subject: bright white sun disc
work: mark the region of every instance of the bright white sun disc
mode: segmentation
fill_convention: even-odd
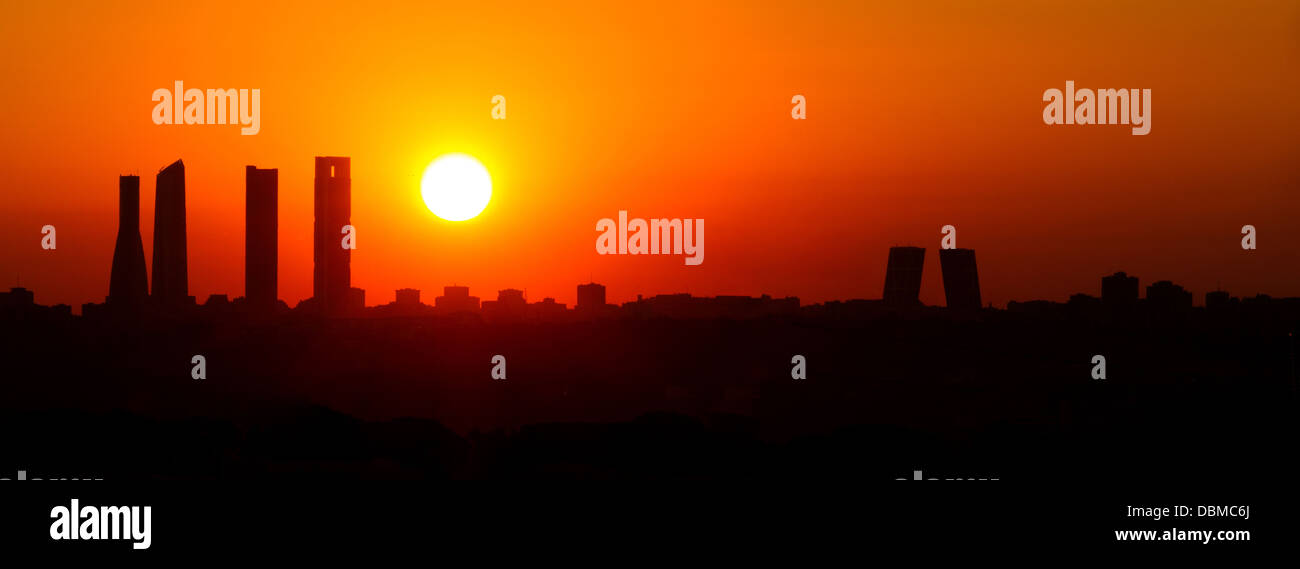
[[[424,171],[421,182],[422,197],[429,210],[439,217],[449,221],[464,221],[475,217],[485,209],[491,198],[491,178],[485,167],[473,157],[465,154],[453,153],[438,157]]]

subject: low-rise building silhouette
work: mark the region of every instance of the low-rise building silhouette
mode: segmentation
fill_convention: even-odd
[[[1217,311],[1226,309],[1233,305],[1239,303],[1238,299],[1231,297],[1227,291],[1216,290],[1216,291],[1207,292],[1205,296],[1205,308],[1210,311]]]
[[[0,305],[7,309],[14,308],[18,308],[35,305],[34,294],[31,290],[21,287],[13,287],[7,292],[0,292]]]
[[[395,300],[388,304],[365,309],[364,312],[372,316],[383,317],[397,317],[426,316],[432,314],[433,307],[421,303],[421,291],[413,288],[403,288],[395,290]]]
[[[528,306],[522,290],[516,289],[503,289],[498,292],[498,298],[494,301],[481,301],[481,307],[484,317],[490,320],[522,320],[528,316]]]
[[[574,308],[575,315],[581,319],[604,318],[616,316],[619,310],[619,306],[607,303],[606,286],[599,284],[590,281],[589,283],[577,285],[577,302]]]
[[[799,313],[799,300],[796,296],[775,299],[768,295],[757,297],[730,295],[722,295],[715,297],[695,297],[687,293],[663,294],[645,298],[638,295],[638,300],[623,304],[621,311],[624,315],[643,318],[702,319],[718,318],[739,319],[758,318],[770,316],[793,316]]]
[[[1104,306],[1113,310],[1131,310],[1136,307],[1139,297],[1139,281],[1137,277],[1130,276],[1121,271],[1109,276],[1102,278],[1102,301]]]
[[[529,308],[533,317],[542,321],[562,321],[567,319],[569,311],[564,303],[558,303],[553,297],[544,297],[541,302],[530,304]]]
[[[1156,312],[1175,313],[1189,311],[1193,304],[1193,294],[1182,287],[1166,280],[1156,282],[1147,287],[1146,298],[1147,307]]]
[[[413,307],[421,305],[420,298],[420,289],[404,288],[402,289],[397,289],[395,293],[395,302],[397,306],[408,307]]]
[[[349,287],[344,298],[342,309],[343,313],[356,314],[365,308],[365,290],[357,287]]]
[[[592,282],[590,283],[577,285],[577,302],[575,306],[575,310],[588,313],[604,310],[606,303],[606,286]]]
[[[439,314],[448,314],[462,312],[478,312],[480,308],[480,301],[479,297],[469,295],[469,288],[464,286],[445,286],[443,295],[435,298],[434,308]]]
[[[46,308],[35,304],[33,291],[22,287],[13,287],[7,292],[0,292],[0,318],[17,321],[34,317]]]

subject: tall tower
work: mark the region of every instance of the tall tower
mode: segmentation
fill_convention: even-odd
[[[185,173],[182,161],[178,160],[159,172],[157,176],[153,246],[152,298],[156,302],[169,305],[182,304],[190,300],[188,293],[185,192]]]
[[[339,313],[346,307],[350,289],[350,250],[343,248],[343,227],[350,224],[350,157],[315,157],[314,205],[314,254],[313,295],[319,309],[327,313]]]
[[[884,304],[892,306],[919,306],[919,295],[925,252],[925,248],[913,247],[892,247],[889,252],[883,296]]]
[[[974,249],[940,249],[940,261],[947,307],[951,309],[966,310],[978,309],[982,304]]]
[[[139,176],[119,176],[119,226],[112,263],[109,294],[106,300],[107,304],[131,306],[141,306],[148,297],[148,283],[141,236],[139,229]]]
[[[277,302],[278,192],[278,169],[260,169],[251,165],[246,167],[246,225],[245,248],[245,299],[249,305],[258,309],[272,309]]]

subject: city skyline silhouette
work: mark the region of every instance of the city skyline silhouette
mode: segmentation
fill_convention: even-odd
[[[339,315],[359,316],[362,309],[384,307],[387,313],[418,313],[420,307],[450,307],[437,313],[485,311],[498,317],[508,314],[564,314],[566,305],[549,296],[529,305],[524,290],[500,289],[496,300],[490,301],[469,296],[467,287],[445,286],[446,303],[425,304],[419,301],[420,289],[397,289],[398,299],[391,303],[365,305],[365,290],[351,287],[350,250],[335,244],[342,238],[330,229],[348,225],[351,206],[350,159],[345,157],[316,157],[313,270],[317,294],[300,302],[295,308]],[[166,206],[155,210],[155,229],[154,258],[163,260],[161,272],[155,261],[152,290],[140,290],[145,271],[139,226],[139,177],[119,176],[119,226],[105,306],[117,304],[139,310],[146,295],[156,304],[175,306],[196,304],[196,298],[182,294],[188,290],[184,167],[180,159],[158,172],[157,199]],[[278,297],[278,170],[260,168],[247,165],[244,249],[245,296],[211,292],[209,302],[248,301],[250,287],[258,289],[253,303],[265,312],[284,302]],[[1134,309],[1140,301],[1162,306],[1162,310],[1190,310],[1195,303],[1193,293],[1165,279],[1146,287],[1146,298],[1138,297],[1139,281],[1121,271],[1102,279],[1100,298],[1077,292],[1070,297],[1069,304],[1087,303],[1087,299],[1101,300],[1110,309]],[[897,246],[890,248],[879,306],[898,309],[924,306],[919,299],[927,247]],[[980,281],[973,248],[938,248],[946,307],[964,310],[991,308],[980,303]],[[797,297],[786,297],[777,304],[765,293],[757,297],[720,294],[711,300],[720,305],[730,303],[731,307],[706,309],[704,314],[759,315],[787,313],[802,306]],[[648,301],[667,307],[677,298],[677,308],[665,309],[667,314],[685,315],[684,298],[709,299],[682,292],[653,294]],[[634,301],[572,311],[582,316],[617,315],[620,308],[645,302],[639,292]],[[1204,306],[1222,306],[1240,301],[1218,289],[1204,293]],[[583,287],[598,286],[603,300],[606,288],[593,282],[578,285],[578,304],[583,303]],[[827,301],[818,305],[871,302],[867,299],[856,298]],[[315,297],[323,294],[333,299],[320,306]],[[101,304],[91,302],[80,307],[96,310]],[[749,302],[749,310],[741,309],[738,302]],[[1009,307],[1033,299],[1010,301]],[[400,291],[411,291],[403,302]]]

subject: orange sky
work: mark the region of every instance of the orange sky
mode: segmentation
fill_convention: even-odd
[[[1300,297],[1299,146],[1300,4],[1293,2],[1042,2],[644,3],[364,3],[348,6],[263,1],[247,3],[5,3],[0,9],[3,200],[0,212],[0,276],[7,287],[20,278],[42,304],[101,302],[107,293],[117,214],[117,175],[141,174],[143,248],[151,253],[154,173],[179,157],[187,164],[190,291],[201,302],[211,293],[243,294],[244,165],[280,169],[280,296],[292,305],[311,294],[312,158],[329,154],[353,158],[353,223],[359,231],[351,276],[372,305],[390,302],[397,287],[420,288],[429,303],[445,284],[465,284],[485,299],[510,286],[573,304],[576,284],[594,277],[616,302],[657,293],[796,295],[806,303],[839,298],[880,298],[888,246],[909,243],[929,248],[921,300],[943,304],[936,252],[943,224],[958,227],[958,246],[976,248],[986,303],[1100,292],[1099,276],[1123,269],[1149,282],[1169,278],[1201,295],[1218,284],[1233,293]],[[595,222],[624,208],[633,217],[705,218],[706,261],[687,267],[679,256],[597,256]],[[1133,137],[1126,126],[1048,126],[1042,123],[1042,93],[1070,79],[1080,87],[1153,89],[1152,134]],[[240,137],[237,126],[157,126],[151,122],[151,92],[179,80],[194,88],[261,88],[261,133]],[[494,199],[479,219],[456,223],[436,219],[422,203],[417,181],[431,159],[453,150],[477,156],[494,176]],[[1238,245],[1242,224],[1259,228],[1259,250],[1246,252]],[[793,94],[808,97],[808,120],[790,120]],[[41,250],[40,227],[57,226],[58,249]],[[508,120],[491,120],[491,97],[507,96]]]

